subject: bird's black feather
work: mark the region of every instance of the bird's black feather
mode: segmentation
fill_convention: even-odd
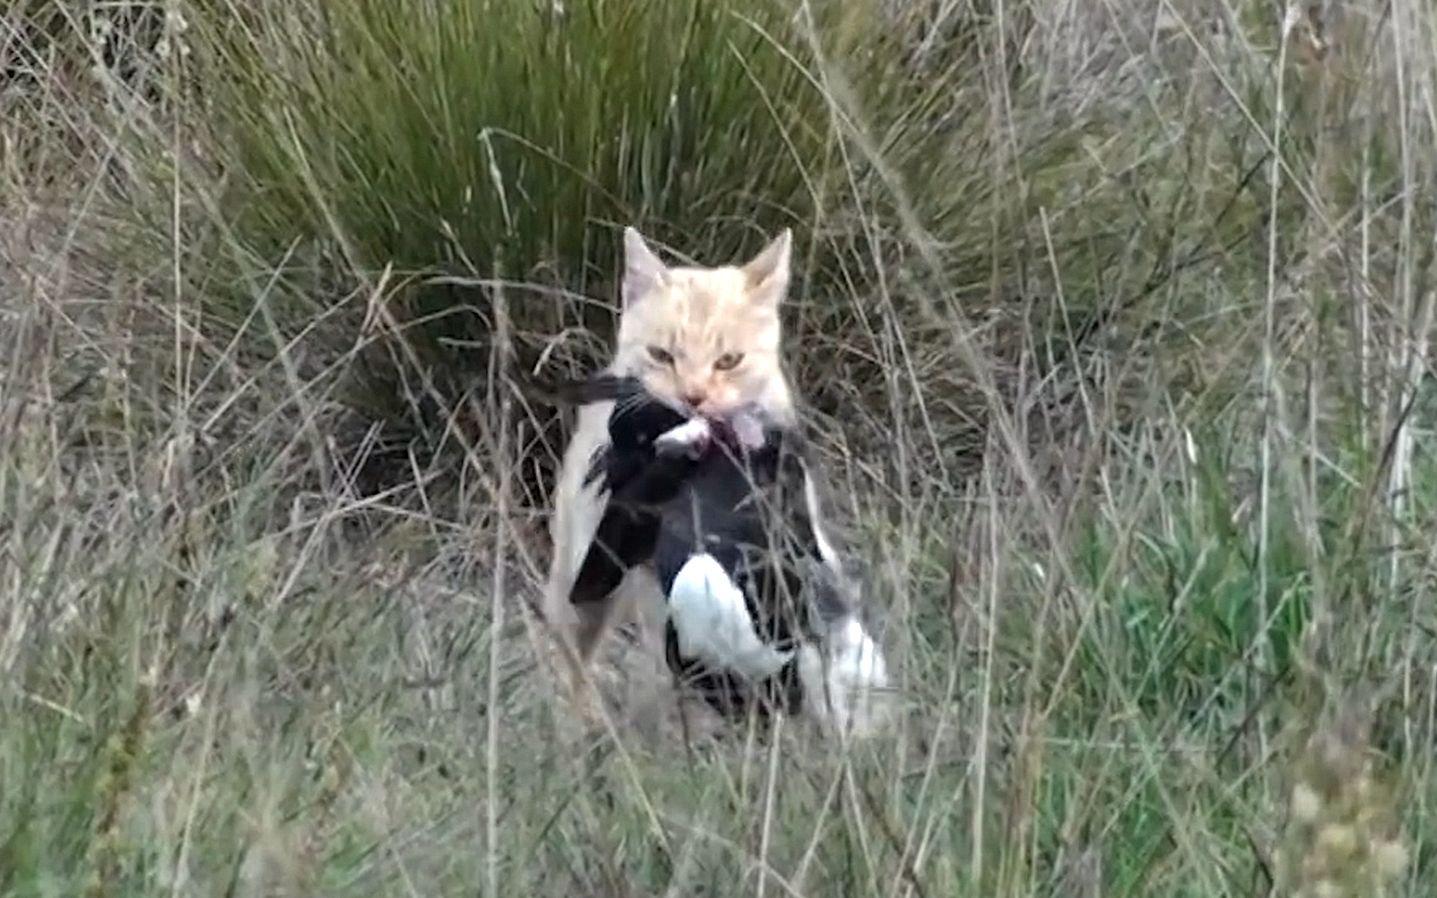
[[[598,374],[588,380],[557,385],[549,392],[576,402],[614,401],[608,424],[610,443],[594,456],[586,482],[601,479],[607,505],[572,588],[570,602],[581,605],[604,600],[616,588],[629,568],[652,562],[666,597],[681,567],[700,551],[714,557],[742,593],[760,638],[780,651],[793,649],[799,639],[811,635],[810,615],[804,606],[805,586],[825,591],[834,583],[805,583],[806,561],[820,559],[816,537],[803,492],[807,471],[796,432],[771,420],[762,420],[762,442],[749,448],[732,439],[718,438],[699,456],[657,453],[654,442],[666,432],[688,421],[691,416],[646,392],[637,379]],[[748,683],[732,671],[711,669],[696,659],[681,657],[673,625],[666,626],[666,658],[672,671],[722,712],[741,712],[750,706],[794,712],[802,699],[793,660],[767,683]],[[720,421],[716,431],[727,433]]]

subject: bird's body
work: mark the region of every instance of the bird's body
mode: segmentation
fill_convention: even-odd
[[[667,602],[666,653],[670,671],[723,712],[739,713],[755,702],[764,711],[797,712],[804,698],[799,675],[799,647],[815,633],[815,614],[830,618],[844,603],[832,574],[825,569],[805,488],[806,471],[797,435],[751,409],[740,410],[721,422],[692,417],[645,393],[632,381],[610,377],[595,384],[598,397],[617,400],[609,421],[611,444],[594,457],[588,477],[600,481],[609,501],[569,597],[576,604],[602,601],[633,565],[652,563]]]

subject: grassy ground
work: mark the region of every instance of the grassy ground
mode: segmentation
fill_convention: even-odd
[[[1430,896],[1437,887],[1437,570],[1428,347],[1437,279],[1431,215],[1437,183],[1437,16],[1416,0],[1278,8],[1269,2],[775,3],[765,0],[534,2],[200,0],[162,4],[13,3],[0,28],[0,396],[0,895],[579,895],[622,896]],[[606,341],[618,229],[629,222],[704,263],[746,255],[782,225],[795,228],[802,265],[789,320],[793,373],[820,429],[835,498],[904,697],[891,731],[843,752],[791,721],[770,741],[689,718],[639,654],[617,638],[602,671],[613,719],[586,730],[554,699],[529,612],[545,560],[542,493],[564,425],[509,391],[505,369],[591,365]]]

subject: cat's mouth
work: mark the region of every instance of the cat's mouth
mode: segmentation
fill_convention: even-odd
[[[732,402],[721,404],[716,404],[706,400],[698,403],[692,403],[681,400],[685,412],[695,416],[700,416],[715,422],[731,419],[735,415],[743,412],[756,403],[738,402]]]
[[[739,448],[756,449],[763,443],[765,426],[763,411],[757,403],[742,403],[719,410],[710,410],[696,413],[694,418],[704,420],[708,425],[712,439],[733,449]]]

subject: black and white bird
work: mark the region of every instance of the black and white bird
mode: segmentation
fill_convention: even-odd
[[[681,683],[700,692],[720,713],[739,714],[754,706],[760,713],[808,711],[845,729],[856,714],[854,690],[884,689],[888,680],[882,653],[860,623],[849,583],[816,520],[818,508],[800,435],[767,419],[756,407],[740,408],[721,421],[692,416],[646,393],[636,379],[600,375],[570,387],[570,396],[580,402],[616,401],[609,420],[610,444],[596,456],[587,477],[600,480],[608,501],[569,598],[577,605],[603,600],[635,565],[652,563],[666,600],[666,661]]]

